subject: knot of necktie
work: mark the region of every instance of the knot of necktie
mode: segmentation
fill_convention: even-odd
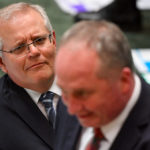
[[[101,128],[94,128],[94,136],[100,140],[104,139],[104,136],[100,129]]]
[[[98,150],[100,147],[100,143],[104,138],[104,136],[101,131],[100,128],[94,128],[94,136],[92,140],[91,139],[90,144],[89,142],[86,148],[86,150]]]
[[[53,105],[53,103],[54,93],[49,91],[47,92],[42,94],[40,98],[39,99],[39,100],[43,105],[45,108],[46,112],[48,116],[48,118],[50,122],[50,124],[51,122],[54,127],[55,121],[55,111]]]

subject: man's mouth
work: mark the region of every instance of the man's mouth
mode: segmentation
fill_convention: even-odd
[[[25,70],[28,70],[40,67],[44,65],[46,63],[44,62],[38,62],[40,63],[35,63],[35,64],[28,66],[30,67],[25,68]]]

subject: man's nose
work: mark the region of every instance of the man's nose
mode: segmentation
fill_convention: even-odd
[[[29,44],[27,48],[28,50],[29,56],[36,56],[40,54],[40,50],[32,43],[33,44]]]

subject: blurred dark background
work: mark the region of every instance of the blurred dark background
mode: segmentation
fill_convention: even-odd
[[[64,32],[67,29],[73,24],[74,24],[73,20],[73,16],[72,16],[69,14],[67,14],[60,9],[57,5],[54,0],[24,0],[24,2],[35,3],[33,4],[38,4],[44,7],[50,19],[54,29],[56,33],[56,39],[58,44],[61,37],[61,36]],[[126,36],[127,36],[131,46],[131,48],[150,48],[150,10],[142,10],[143,26],[143,30],[139,32],[125,32]],[[22,2],[19,0],[1,0],[0,3],[0,8],[1,8],[8,5],[9,4],[17,2]],[[2,72],[0,72],[0,77],[2,74]]]

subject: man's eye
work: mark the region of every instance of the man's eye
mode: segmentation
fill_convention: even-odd
[[[35,40],[35,43],[38,44],[43,44],[45,42],[46,38],[44,37],[40,38],[39,38]]]
[[[83,91],[77,91],[76,93],[75,91],[75,96],[78,97],[84,97],[82,98],[87,97],[88,93],[89,92]]]
[[[18,50],[19,50],[23,48],[24,46],[24,44],[19,46],[15,49]]]
[[[25,49],[26,45],[25,47],[25,44],[21,44],[21,45],[13,49],[12,52],[17,53],[18,53]]]

